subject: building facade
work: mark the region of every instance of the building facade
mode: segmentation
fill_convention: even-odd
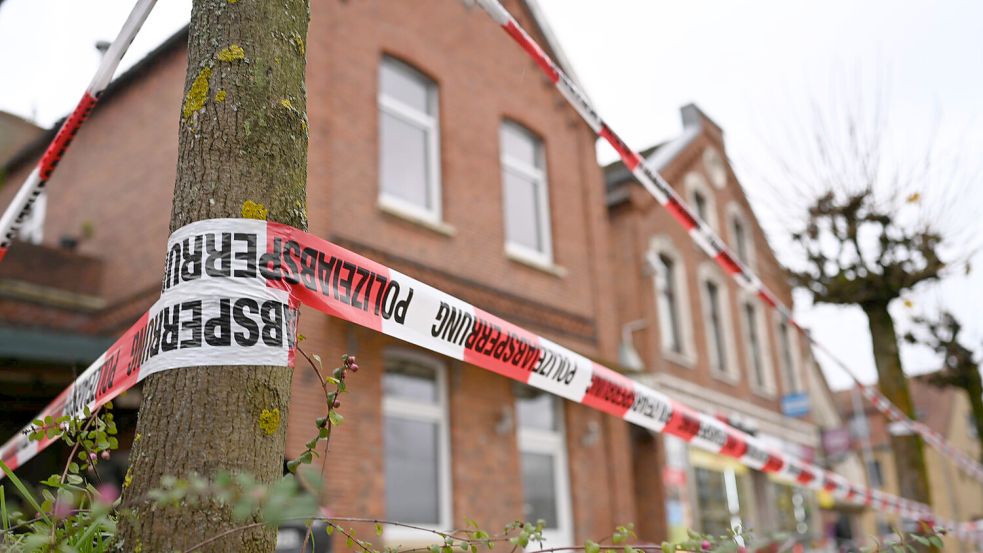
[[[899,428],[865,401],[861,404],[854,399],[855,390],[836,392],[836,403],[842,417],[849,422],[853,450],[864,460],[868,486],[895,494],[899,494],[899,488],[894,457],[890,444],[890,435]],[[928,382],[928,376],[908,378],[916,413],[916,419],[943,436],[946,441],[973,459],[980,459],[981,441],[972,419],[969,402],[963,391],[953,388],[938,388]],[[967,521],[983,519],[983,484],[961,471],[952,460],[945,457],[935,448],[925,445],[925,454],[933,511],[948,520]],[[868,536],[888,536],[904,526],[897,518],[877,513],[869,517],[861,528],[862,533]],[[944,536],[945,549],[955,551],[971,551],[966,544],[949,536]]]
[[[602,170],[595,161],[595,136],[526,57],[481,11],[454,0],[314,2],[308,42],[308,210],[311,232],[488,310],[611,367],[618,367],[694,407],[720,416],[806,459],[814,458],[819,436],[811,415],[783,416],[782,397],[804,393],[817,373],[805,343],[753,297],[745,297],[618,165]],[[307,309],[300,318],[305,350],[331,360],[344,353],[357,354],[361,368],[341,409],[347,421],[332,438],[327,495],[333,513],[397,520],[432,527],[462,527],[468,518],[493,528],[519,518],[545,520],[551,542],[595,540],[621,523],[635,520],[642,540],[660,542],[686,526],[712,532],[734,523],[807,535],[816,527],[813,497],[724,460],[640,431],[613,417],[532,390],[462,362],[451,360]],[[9,435],[25,423],[157,298],[177,156],[178,123],[187,63],[185,30],[166,42],[112,85],[59,166],[32,244],[17,244],[0,267],[0,347],[2,399],[20,410],[2,425]],[[785,303],[791,303],[790,289],[728,164],[721,129],[693,106],[685,107],[683,136],[649,152],[650,160]],[[315,433],[313,421],[326,410],[314,373],[300,365],[294,372],[286,455],[296,457]],[[534,1],[510,0],[504,4],[559,59],[564,59]],[[45,136],[5,164],[12,183],[25,178],[45,142]],[[130,433],[139,390],[121,396],[121,429]],[[425,538],[417,533],[387,529],[384,542],[409,544]],[[6,205],[15,190],[0,189],[0,205]],[[41,458],[24,468],[46,473]]]
[[[615,299],[622,336],[622,361],[633,360],[635,377],[707,413],[716,415],[801,458],[815,461],[819,442],[818,428],[808,410],[808,384],[817,370],[807,347],[790,324],[744,291],[698,248],[687,233],[633,178],[620,161],[605,168],[610,226],[610,256],[620,276]],[[635,447],[650,457],[649,462],[662,468],[663,478],[647,482],[639,476],[636,494],[642,498],[655,490],[666,498],[662,517],[652,505],[653,517],[643,517],[651,532],[683,537],[686,527],[716,533],[737,524],[764,532],[785,531],[811,540],[818,530],[813,496],[722,457],[709,455],[670,437],[650,437],[636,431]],[[783,268],[776,259],[727,160],[722,129],[692,104],[681,108],[683,131],[679,137],[642,152],[647,164],[659,173],[784,304],[791,305],[791,288]]]

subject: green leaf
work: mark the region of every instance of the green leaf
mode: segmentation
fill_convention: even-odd
[[[591,541],[587,541],[585,544],[585,553],[600,553],[600,546],[598,543]]]
[[[933,547],[940,549],[944,548],[944,542],[939,536],[935,535],[930,535],[927,539]]]
[[[344,421],[344,417],[335,411],[331,410],[328,415],[330,420],[333,425],[339,425]]]
[[[382,536],[383,532],[383,528],[381,524],[377,522],[376,524],[375,522],[375,527],[376,535],[378,536]]]
[[[326,532],[328,536],[332,536],[335,528],[334,525],[329,523],[326,527]]]

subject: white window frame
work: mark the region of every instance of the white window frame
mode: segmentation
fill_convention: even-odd
[[[774,368],[771,357],[771,349],[767,321],[763,315],[760,303],[756,298],[742,291],[739,303],[740,314],[739,318],[742,332],[749,383],[752,391],[760,395],[768,397],[775,397],[776,391]],[[745,312],[748,307],[753,311],[756,337],[757,336],[763,382],[758,380],[754,369],[755,365],[751,343],[751,333]]]
[[[425,74],[408,64],[390,56],[385,56],[380,60],[379,71],[378,103],[379,177],[378,181],[379,191],[378,202],[381,209],[430,225],[442,225],[442,195],[440,153],[439,90],[437,84]],[[389,194],[384,190],[382,180],[382,120],[384,114],[391,115],[424,131],[427,137],[427,190],[433,206],[421,206]],[[430,115],[385,94],[382,87],[381,73],[386,66],[393,70],[411,74],[414,78],[421,77],[426,80],[430,109],[434,115]]]
[[[743,228],[743,245],[747,259],[740,259],[749,269],[756,270],[757,264],[757,259],[754,241],[753,230],[749,223],[749,218],[745,216],[743,211],[736,203],[732,202],[727,205],[728,231],[730,237],[731,247],[735,255],[739,255],[740,247],[736,230],[738,224]]]
[[[712,229],[719,234],[719,224],[717,211],[716,200],[713,189],[708,185],[704,176],[694,171],[691,171],[684,176],[684,188],[686,191],[686,196],[694,215],[700,216],[695,199],[695,194],[698,192],[703,196],[706,202],[707,215],[705,223]]]
[[[712,184],[718,189],[722,189],[726,186],[728,178],[728,173],[726,163],[722,154],[716,148],[709,147],[704,150],[702,157],[704,168]],[[714,165],[718,160],[720,164],[720,170],[719,173]]]
[[[741,372],[736,351],[736,345],[732,320],[730,293],[726,279],[721,275],[718,268],[708,262],[704,262],[700,265],[698,278],[704,328],[708,354],[708,365],[712,376],[735,385],[740,381]],[[717,285],[720,316],[722,326],[724,346],[725,351],[717,354],[723,356],[727,365],[725,372],[713,365],[714,356],[713,352],[716,348],[710,316],[710,301],[705,285],[708,281]]]
[[[652,238],[647,255],[647,261],[652,274],[652,283],[656,305],[656,316],[660,331],[660,346],[663,356],[667,359],[691,369],[697,361],[687,274],[684,259],[678,250],[667,236],[660,235]],[[659,303],[662,295],[659,284],[659,276],[657,272],[660,265],[658,256],[665,256],[673,262],[674,267],[673,284],[676,294],[676,314],[678,318],[679,341],[681,348],[680,352],[673,351],[666,342],[662,334],[664,323]]]
[[[553,266],[552,227],[551,222],[545,144],[537,135],[527,128],[513,121],[503,120],[500,125],[499,136],[500,159],[502,174],[503,228],[505,236],[505,247],[507,255],[540,266],[549,267]],[[537,204],[539,208],[538,223],[543,226],[538,229],[543,239],[543,250],[541,251],[510,241],[508,235],[508,205],[505,199],[505,172],[512,172],[534,181],[536,188]],[[542,167],[536,167],[506,154],[503,145],[502,137],[507,126],[535,141],[537,155]]]
[[[573,544],[574,536],[569,468],[567,452],[566,431],[563,400],[556,396],[550,395],[558,426],[554,431],[522,427],[517,414],[517,442],[520,455],[520,472],[521,470],[521,454],[525,452],[531,453],[551,455],[554,461],[554,487],[556,491],[557,521],[559,526],[555,529],[544,529],[542,534],[548,546],[564,546]],[[515,399],[515,408],[517,412],[519,398]]]
[[[401,398],[387,397],[383,389],[382,410],[383,419],[388,416],[417,421],[436,422],[438,427],[438,482],[441,488],[438,492],[438,521],[437,525],[417,524],[417,526],[434,530],[446,530],[452,527],[452,487],[450,449],[449,404],[446,364],[429,355],[400,348],[389,348],[384,353],[384,366],[391,361],[402,361],[422,365],[434,370],[436,380],[438,404],[425,403]],[[385,525],[383,539],[388,543],[402,543],[433,542],[433,534],[422,530]],[[383,465],[385,462],[385,446],[383,442]]]
[[[783,333],[783,317],[779,312],[772,310],[775,336],[777,337],[777,350],[783,389],[786,394],[802,392],[805,390],[802,369],[802,361],[799,348],[797,332],[789,322],[785,321]],[[791,366],[786,368],[783,352],[783,334],[788,346]],[[793,381],[789,381],[790,375]]]

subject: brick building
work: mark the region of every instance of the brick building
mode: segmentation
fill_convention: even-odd
[[[619,268],[619,286],[615,289],[624,361],[637,356],[635,377],[707,413],[719,415],[802,458],[815,459],[819,441],[819,430],[809,414],[783,415],[782,401],[808,399],[809,382],[820,375],[807,346],[790,326],[755,297],[747,294],[698,248],[682,227],[636,182],[620,161],[605,167],[612,264]],[[661,467],[662,473],[637,470],[639,495],[665,495],[665,505],[640,503],[638,508],[652,510],[639,518],[652,526],[645,531],[685,537],[685,527],[717,532],[738,523],[766,532],[783,530],[805,535],[818,529],[811,495],[718,456],[709,455],[670,436],[647,437],[637,432],[634,445],[649,465]],[[791,289],[784,271],[771,250],[742,189],[727,161],[722,129],[692,104],[682,108],[683,133],[676,138],[642,152],[647,164],[662,175],[697,213],[787,306],[792,304]]]
[[[592,133],[521,51],[479,10],[448,0],[389,2],[314,2],[307,49],[309,143],[308,208],[312,232],[479,306],[609,366],[618,366],[619,346],[637,348],[645,369],[634,375],[703,410],[727,415],[736,424],[757,420],[757,432],[796,445],[794,453],[810,455],[818,440],[814,423],[781,415],[781,395],[802,391],[816,369],[798,337],[724,277],[619,166],[597,167]],[[810,498],[720,459],[638,431],[613,417],[518,386],[490,372],[444,358],[309,310],[300,317],[305,349],[330,360],[345,352],[358,354],[361,367],[342,410],[347,422],[333,438],[327,496],[335,513],[395,519],[425,525],[461,527],[467,517],[494,528],[518,517],[547,519],[549,536],[562,543],[607,535],[618,522],[637,521],[642,539],[661,540],[680,524],[711,530],[735,520],[777,528],[809,525]],[[17,418],[1,422],[6,436],[22,425],[157,298],[176,164],[178,123],[187,60],[186,31],[177,34],[112,84],[56,173],[34,244],[17,244],[0,267],[0,359],[0,400],[18,405]],[[687,106],[682,137],[648,152],[653,162],[736,248],[784,302],[791,302],[789,287],[725,158],[721,130],[694,107]],[[296,456],[310,437],[324,406],[312,373],[300,367],[294,374],[286,455]],[[556,58],[564,58],[533,0],[505,4]],[[25,178],[48,135],[14,157],[5,166],[13,183]],[[118,403],[128,420],[140,394],[128,392]],[[395,531],[385,541],[410,543],[419,536]],[[24,468],[44,473],[47,465],[40,458]],[[14,189],[0,189],[0,205],[7,205]]]
[[[844,420],[849,421],[852,450],[864,460],[866,467],[866,479],[870,487],[897,494],[899,489],[894,457],[890,444],[891,432],[898,428],[870,404],[856,401],[854,389],[835,393],[836,406]],[[974,459],[980,459],[981,441],[972,418],[969,402],[964,392],[954,388],[938,388],[929,383],[926,376],[908,378],[916,413],[916,419],[943,436],[945,440]],[[983,484],[960,470],[952,460],[946,458],[935,448],[925,445],[925,453],[933,510],[941,517],[952,520],[965,521],[983,519]],[[901,522],[894,517],[878,514],[867,518],[858,530],[863,535],[880,537],[892,534],[894,528],[900,527]],[[965,545],[954,538],[945,536],[946,549],[962,551]]]

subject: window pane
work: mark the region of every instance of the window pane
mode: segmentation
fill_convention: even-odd
[[[540,156],[538,154],[538,147],[539,141],[529,133],[514,125],[506,123],[502,125],[501,140],[502,152],[509,157],[522,162],[531,167],[541,168]]]
[[[428,183],[428,130],[408,122],[383,110],[380,114],[381,149],[380,156],[381,186],[384,193],[391,195],[426,209],[432,207]]]
[[[406,420],[394,417],[385,417],[385,451],[386,517],[392,520],[424,524],[439,524],[439,496],[438,463],[438,428],[436,423]]]
[[[710,321],[711,360],[715,365],[717,370],[721,372],[727,372],[727,367],[726,358],[724,347],[723,322],[720,304],[720,299],[719,290],[716,284],[708,281],[705,284],[709,309]]]
[[[707,216],[707,204],[706,199],[702,193],[698,192],[693,192],[693,201],[696,212],[700,219],[705,222],[709,222]]]
[[[799,386],[797,380],[793,363],[791,346],[789,332],[787,324],[781,320],[778,331],[781,350],[782,363],[788,385],[791,389],[789,391],[794,392],[798,391]]]
[[[748,250],[745,233],[743,225],[739,220],[735,219],[733,222],[734,240],[737,255],[741,262],[748,264]]]
[[[761,355],[762,355],[757,327],[756,312],[753,305],[746,303],[744,306],[745,322],[748,334],[748,342],[754,374],[755,382],[758,386],[765,386],[764,374]]]
[[[539,519],[544,519],[546,528],[558,528],[556,489],[555,482],[554,457],[548,454],[528,453],[522,453],[521,457],[524,497],[523,514],[524,520],[535,521]]]
[[[526,386],[517,387],[516,396],[517,394],[516,404],[518,424],[519,428],[553,431],[559,430],[558,417],[559,405],[555,396]]]
[[[430,90],[433,85],[431,81],[418,72],[403,64],[391,59],[385,59],[381,67],[380,74],[380,90],[383,95],[399,101],[404,104],[421,112],[431,114],[432,106],[429,97]]]
[[[512,172],[505,168],[503,177],[505,186],[506,235],[509,242],[517,244],[539,252],[544,250],[539,230],[541,226],[539,219],[540,209],[538,203],[537,182]]]
[[[386,397],[397,398],[429,403],[438,403],[437,385],[435,372],[432,368],[404,361],[387,362],[386,370],[383,377],[383,389]]]
[[[710,534],[725,534],[731,527],[731,515],[723,473],[699,467],[695,467],[694,472],[696,483],[697,500],[700,523],[700,531]]]
[[[671,351],[679,353],[682,349],[680,339],[677,299],[675,284],[675,266],[673,261],[665,255],[658,255],[658,261],[659,265],[656,272],[657,276],[657,284],[660,293],[658,306],[661,326],[663,347]]]

